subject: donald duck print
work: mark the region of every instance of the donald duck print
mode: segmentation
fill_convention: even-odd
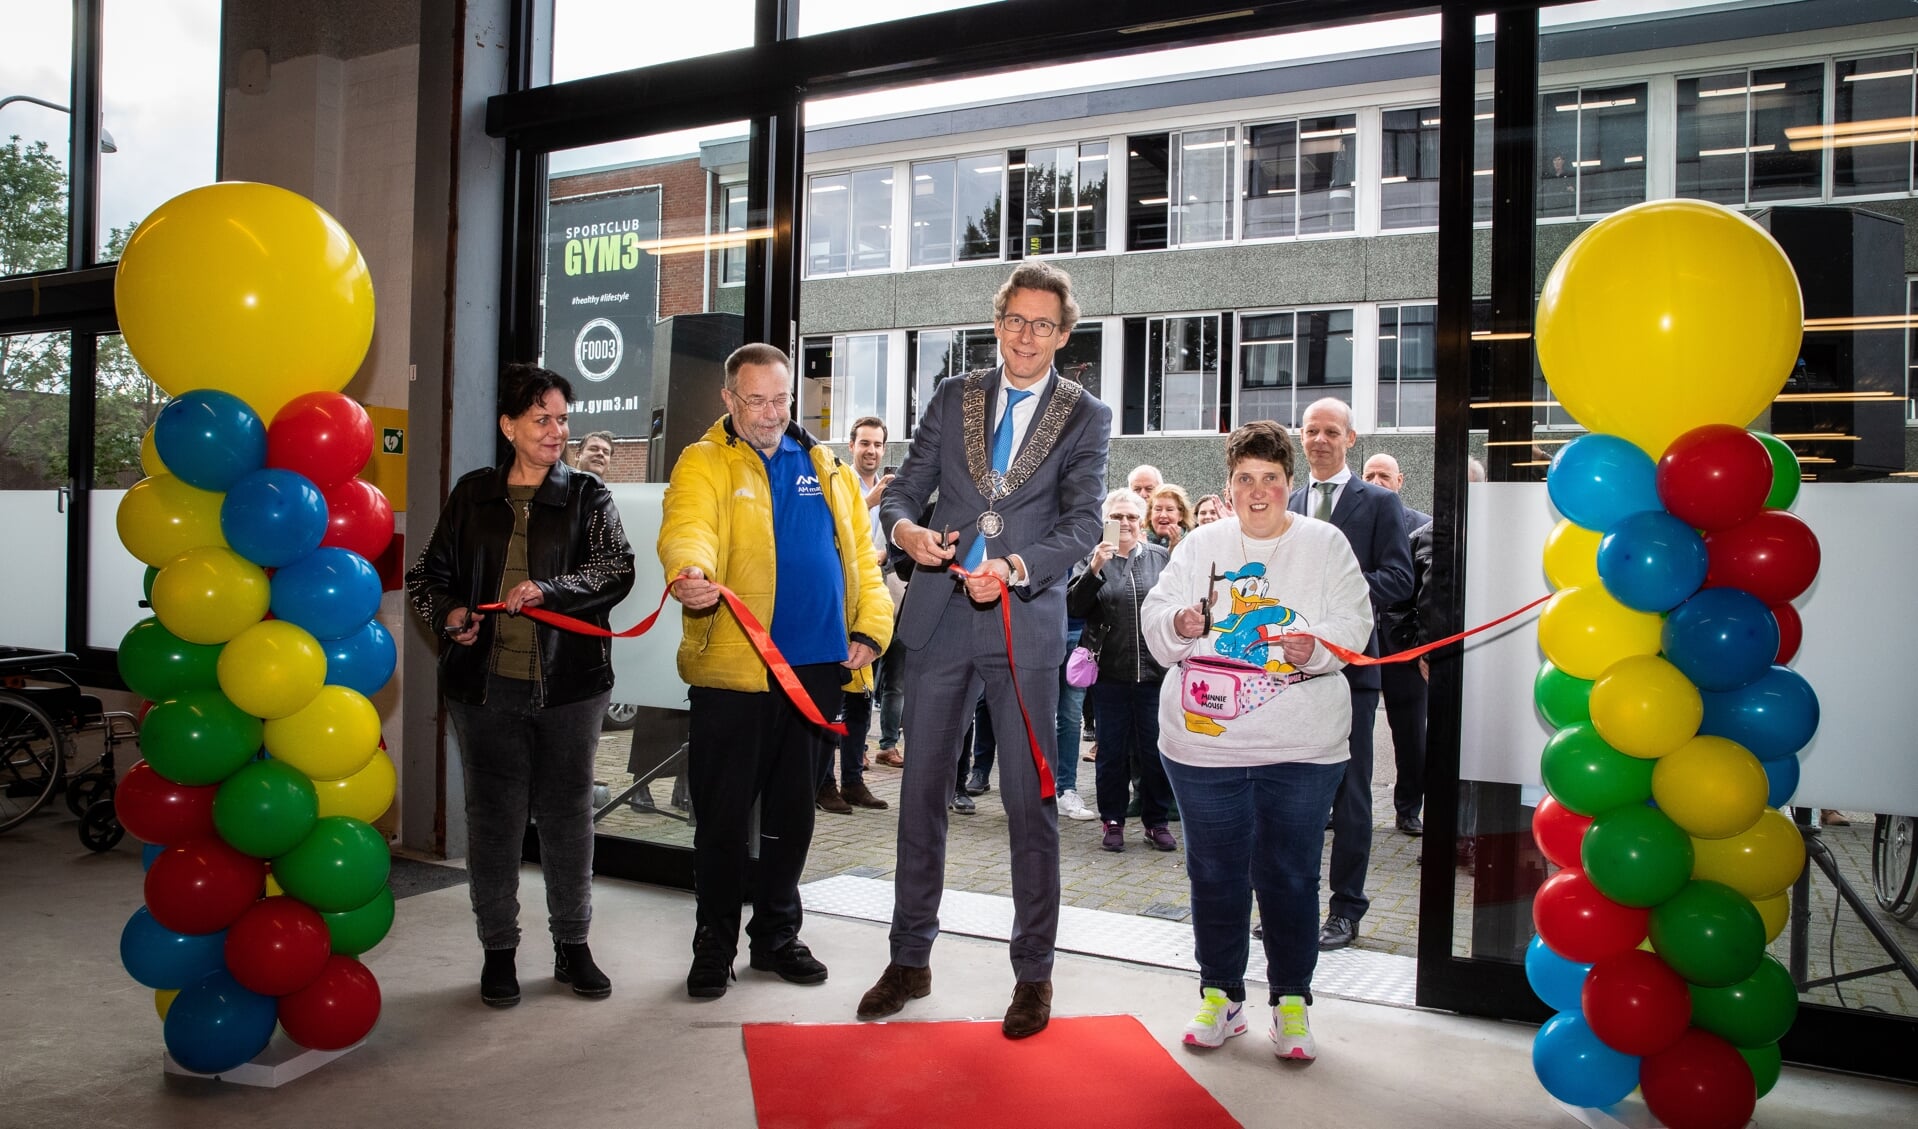
[[[1225,581],[1230,601],[1229,613],[1209,623],[1215,657],[1194,655],[1183,663],[1181,694],[1185,728],[1190,732],[1215,736],[1225,732],[1224,724],[1275,699],[1289,684],[1301,678],[1294,667],[1276,655],[1271,646],[1287,629],[1306,625],[1303,617],[1273,594],[1264,562],[1250,562],[1230,572],[1212,572],[1212,585]],[[1209,599],[1216,604],[1217,592],[1212,592]]]

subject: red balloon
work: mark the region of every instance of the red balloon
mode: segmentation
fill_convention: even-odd
[[[303,1047],[320,1050],[337,1050],[352,1046],[371,1032],[381,1010],[381,994],[375,977],[361,963],[347,956],[331,955],[317,978],[310,985],[280,999],[278,1018],[288,1037]]]
[[[1545,881],[1535,895],[1533,911],[1536,930],[1553,951],[1574,962],[1591,963],[1634,948],[1646,937],[1650,910],[1623,906],[1603,896],[1580,869],[1565,869]]]
[[[344,394],[333,392],[312,392],[291,400],[278,412],[268,429],[267,466],[300,472],[324,492],[358,474],[370,457],[374,446],[371,419],[361,405]]]
[[[229,928],[224,949],[227,968],[243,987],[263,995],[284,996],[308,986],[321,974],[331,954],[330,934],[319,912],[291,897],[272,896],[255,903]]]
[[[1577,814],[1557,801],[1554,797],[1547,795],[1537,807],[1532,818],[1532,832],[1539,849],[1550,862],[1562,868],[1581,869],[1581,850],[1583,837],[1594,817]]]
[[[155,859],[145,876],[144,891],[149,912],[163,926],[181,934],[209,934],[228,928],[263,896],[266,861],[242,854],[214,835],[170,846]]]
[[[379,489],[364,479],[354,477],[325,490],[323,496],[328,509],[328,527],[321,543],[322,547],[339,547],[355,552],[371,561],[377,559],[391,541],[394,530],[394,516],[389,502]]]
[[[1641,1059],[1640,1084],[1648,1109],[1667,1129],[1740,1129],[1750,1121],[1756,1102],[1755,1081],[1749,1064],[1732,1045],[1717,1036],[1696,1028],[1688,1030],[1669,1050]]]
[[[1803,631],[1802,620],[1795,607],[1789,603],[1777,603],[1769,607],[1778,624],[1780,637],[1779,651],[1774,661],[1777,665],[1787,664],[1796,654],[1801,644]]]
[[[1593,1034],[1612,1049],[1628,1055],[1653,1055],[1671,1048],[1687,1030],[1692,1012],[1688,983],[1654,954],[1635,948],[1595,962],[1582,987],[1581,1006]]]
[[[1774,481],[1771,457],[1763,443],[1746,430],[1729,424],[1710,424],[1688,431],[1673,442],[1659,460],[1656,475],[1657,490],[1668,511],[1690,526],[1706,531],[1725,529],[1747,522],[1761,511]]]
[[[1808,589],[1819,569],[1820,551],[1816,536],[1802,520],[1785,510],[1765,510],[1750,520],[1732,528],[1705,534],[1709,563],[1705,586],[1742,588],[1770,606],[1789,602]]]
[[[126,831],[145,842],[153,844],[177,844],[216,836],[211,810],[219,785],[189,786],[169,781],[144,761],[140,761],[126,774],[114,791],[114,814]]]

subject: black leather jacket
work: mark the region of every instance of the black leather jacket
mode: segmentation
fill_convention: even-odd
[[[428,544],[406,578],[413,609],[441,642],[440,687],[446,699],[484,705],[486,675],[490,667],[498,612],[487,615],[472,646],[449,643],[441,630],[452,609],[497,601],[504,559],[515,522],[506,490],[507,465],[468,472],[453,488]],[[608,627],[608,613],[629,593],[635,578],[634,560],[610,492],[596,477],[556,463],[534,496],[527,527],[527,573],[543,592],[542,608]],[[535,700],[545,707],[583,701],[611,688],[613,681],[609,641],[539,625],[535,636],[538,672]]]
[[[1167,673],[1146,648],[1139,624],[1139,612],[1144,599],[1158,581],[1169,560],[1169,552],[1156,544],[1142,543],[1130,557],[1113,557],[1099,572],[1083,571],[1071,582],[1067,594],[1067,613],[1087,621],[1081,642],[1098,653],[1100,680],[1117,683],[1158,683]]]

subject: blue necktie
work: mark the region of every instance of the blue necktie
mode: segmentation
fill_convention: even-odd
[[[1013,411],[1016,406],[1030,396],[1031,392],[1008,389],[1006,404],[994,434],[991,456],[993,472],[1004,474],[1009,466],[1012,452],[1014,429]],[[967,571],[976,571],[985,558],[987,537],[981,535],[974,540],[964,565]]]

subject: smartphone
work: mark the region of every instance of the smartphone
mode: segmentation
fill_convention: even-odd
[[[897,465],[888,465],[883,467],[882,474],[888,476],[896,474],[898,469]]]
[[[1121,527],[1119,521],[1107,519],[1104,523],[1104,541],[1117,545],[1120,539],[1120,533]]]

